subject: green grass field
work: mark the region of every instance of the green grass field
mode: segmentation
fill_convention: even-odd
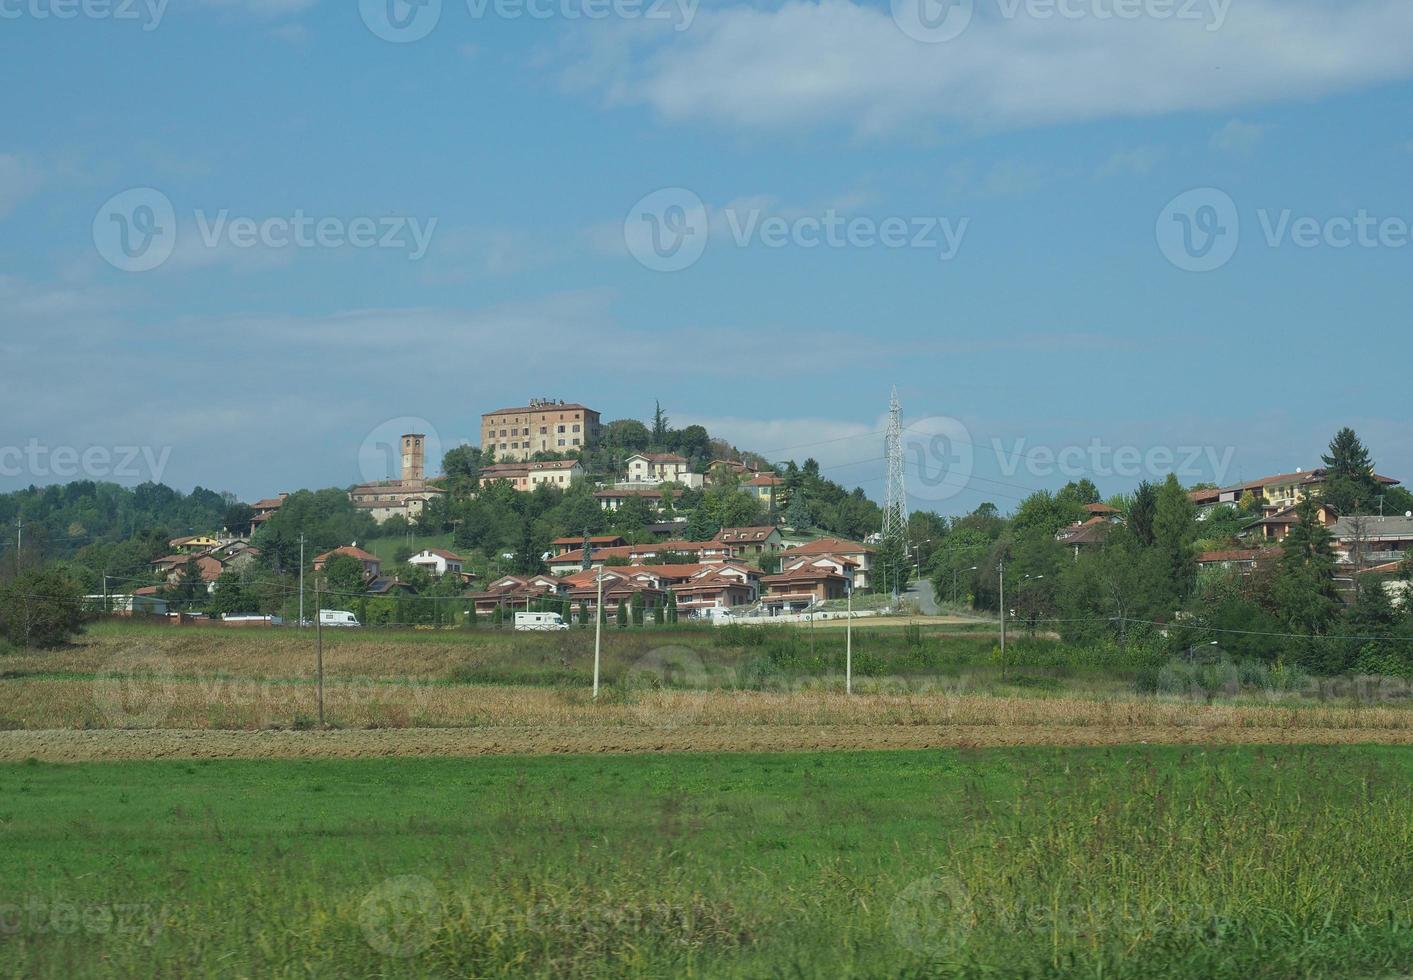
[[[933,976],[1242,977],[1396,976],[1413,968],[1413,751],[1392,748],[1128,749],[396,760],[0,766],[0,976],[356,976],[929,977]]]

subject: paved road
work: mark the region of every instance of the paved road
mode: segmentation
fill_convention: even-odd
[[[910,584],[905,594],[906,598],[916,603],[920,611],[925,615],[938,615],[939,609],[935,597],[932,583],[926,579],[919,579]]]

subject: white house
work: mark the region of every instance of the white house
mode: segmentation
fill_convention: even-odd
[[[450,572],[455,575],[462,575],[464,571],[464,559],[460,556],[449,551],[433,548],[422,551],[406,560],[408,564],[426,569],[434,575],[439,578]]]
[[[691,473],[687,459],[677,454],[669,453],[636,453],[626,459],[627,483],[632,485],[655,484],[667,482],[678,483],[686,487],[697,488],[703,484],[703,475]]]

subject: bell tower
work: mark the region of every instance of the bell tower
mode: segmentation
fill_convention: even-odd
[[[401,455],[401,480],[406,483],[421,483],[424,478],[424,434],[406,434],[401,437],[402,448]]]

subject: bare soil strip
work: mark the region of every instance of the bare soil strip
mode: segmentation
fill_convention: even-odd
[[[0,732],[0,761],[72,762],[165,759],[362,758],[397,757],[708,752],[760,752],[1002,747],[1027,745],[1098,746],[1126,744],[1261,745],[1330,744],[1413,744],[1413,731],[1405,729],[1324,728],[1200,726],[1115,727],[1034,726],[1030,727],[962,726],[791,726],[572,727],[529,730],[522,727],[489,727],[470,729],[287,731],[65,730]]]

